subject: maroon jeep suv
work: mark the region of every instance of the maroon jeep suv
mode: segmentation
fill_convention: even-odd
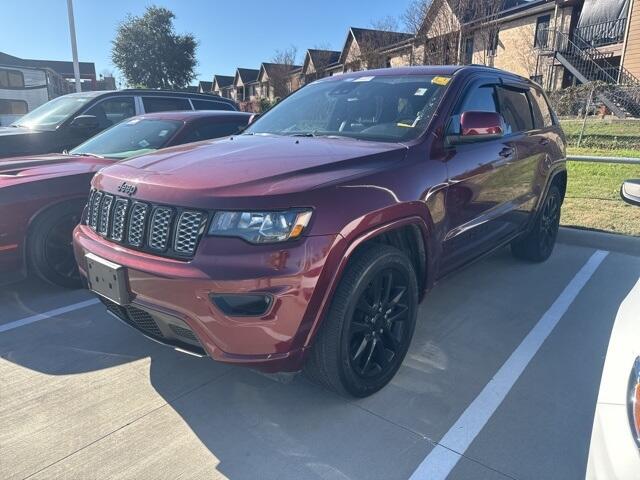
[[[109,166],[96,174],[82,223],[74,231],[74,250],[81,271],[110,313],[154,339],[182,351],[209,356],[219,361],[250,366],[269,372],[305,370],[311,378],[341,393],[366,397],[389,383],[403,361],[413,335],[419,301],[440,277],[508,243],[515,257],[536,262],[548,259],[555,244],[566,183],[565,139],[540,87],[526,79],[491,68],[471,67],[418,67],[357,72],[318,80],[300,89],[251,124],[244,133],[228,138],[175,147]]]

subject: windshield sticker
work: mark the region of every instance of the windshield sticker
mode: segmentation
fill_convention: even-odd
[[[422,96],[427,92],[427,88],[418,88],[414,94],[416,96]]]
[[[166,129],[161,130],[158,134],[159,135],[157,136],[164,137],[168,134],[168,130]]]
[[[145,148],[149,146],[150,145],[149,142],[144,139],[137,144],[141,147],[144,148]]]
[[[437,76],[432,79],[431,83],[436,85],[445,86],[450,82],[451,78],[449,77],[439,76]]]
[[[359,77],[352,81],[357,82],[366,82],[370,81],[376,77],[373,76],[362,76],[364,77]]]

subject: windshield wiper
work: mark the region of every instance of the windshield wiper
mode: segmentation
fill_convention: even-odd
[[[97,154],[91,153],[76,153],[64,152],[62,153],[67,155],[74,156],[88,156],[90,157],[103,159],[106,157]]]
[[[290,135],[290,136],[295,137],[316,137],[317,135],[313,132],[306,132],[302,133],[295,133]]]

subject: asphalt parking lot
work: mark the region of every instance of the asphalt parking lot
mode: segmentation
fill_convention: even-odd
[[[564,230],[551,260],[534,266],[514,260],[506,249],[440,282],[422,304],[412,348],[394,382],[370,399],[345,399],[312,384],[303,377],[277,378],[179,353],[152,342],[108,315],[87,291],[64,291],[31,280],[0,289],[0,479],[82,479],[105,478],[360,479],[450,478],[455,479],[584,479],[594,412],[603,365],[616,312],[626,296],[639,294],[640,240]]]

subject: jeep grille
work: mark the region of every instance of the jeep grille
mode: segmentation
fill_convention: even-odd
[[[87,211],[86,224],[103,237],[120,244],[139,250],[147,251],[169,257],[183,259],[192,258],[206,226],[208,216],[205,212],[177,207],[153,204],[116,196],[92,189],[89,199]]]

